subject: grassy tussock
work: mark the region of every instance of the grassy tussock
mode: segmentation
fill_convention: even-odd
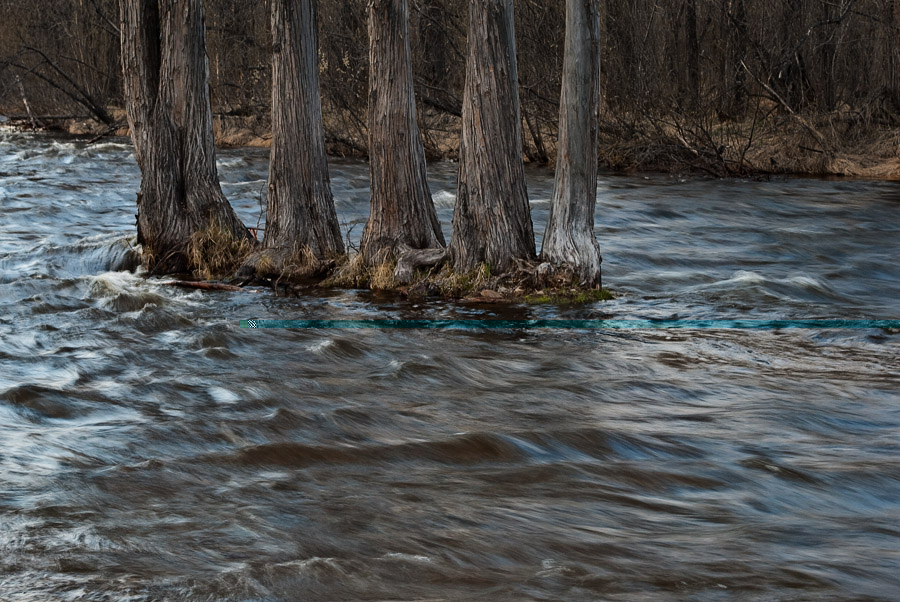
[[[361,254],[357,254],[351,257],[345,258],[344,263],[338,266],[334,273],[322,282],[322,286],[326,287],[345,288],[364,288],[368,282],[368,269]]]
[[[487,264],[483,264],[476,269],[466,273],[458,272],[452,269],[449,265],[445,265],[441,271],[429,279],[443,296],[451,298],[462,298],[476,295],[486,288],[495,288],[492,281],[490,268]]]
[[[195,233],[191,238],[188,248],[188,259],[195,276],[205,280],[210,280],[224,277],[233,274],[253,250],[253,243],[247,238],[236,239],[230,231],[217,224],[209,224],[206,228]]]
[[[149,272],[152,272],[156,265],[157,257],[155,250],[148,244],[144,243],[141,248],[141,264],[143,268]]]
[[[391,260],[387,260],[372,266],[368,266],[362,254],[356,254],[349,258],[344,264],[339,266],[332,275],[321,283],[326,287],[349,288],[369,288],[373,290],[386,291],[398,289],[398,285],[394,278],[395,262]]]
[[[313,276],[322,272],[324,268],[323,262],[319,260],[308,246],[297,249],[295,249],[284,257],[279,268],[281,273],[281,277],[290,280],[299,280]]]
[[[273,258],[269,255],[263,252],[259,257],[256,267],[257,274],[263,276],[274,273],[276,270],[276,264]]]
[[[338,260],[333,258],[319,259],[308,245],[301,247],[296,247],[292,250],[286,249],[264,249],[254,252],[245,262],[244,268],[251,268],[258,278],[275,280],[276,281],[297,282],[323,276],[333,269]]]
[[[383,262],[371,268],[369,276],[369,285],[371,289],[379,291],[394,290],[397,286],[393,275],[395,267],[394,262]]]

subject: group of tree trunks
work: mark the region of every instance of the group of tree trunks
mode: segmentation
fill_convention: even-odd
[[[537,259],[524,173],[512,0],[469,0],[469,28],[457,203],[450,246],[447,250],[426,180],[424,149],[417,123],[410,45],[408,0],[368,0],[370,67],[368,109],[372,198],[370,218],[362,235],[361,253],[367,265],[418,260],[432,264],[448,257],[456,271],[467,272],[484,265],[497,274]],[[128,117],[142,178],[138,204],[138,236],[158,271],[181,271],[191,268],[191,243],[197,233],[213,227],[234,241],[251,237],[222,194],[217,177],[209,98],[203,0],[121,0],[122,55]],[[324,261],[344,253],[328,176],[319,92],[316,0],[272,0],[272,139],[266,229],[261,251],[274,260],[274,270],[298,255]],[[600,283],[600,255],[594,232],[600,68],[600,0],[566,0],[567,18],[557,178],[541,259],[555,266],[565,266],[586,286]]]

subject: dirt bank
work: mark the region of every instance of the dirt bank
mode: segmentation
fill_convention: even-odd
[[[864,122],[847,109],[825,115],[805,116],[770,112],[761,118],[738,120],[652,118],[604,120],[601,127],[600,158],[603,167],[616,171],[655,171],[679,173],[703,173],[720,177],[751,177],[771,175],[829,176],[900,180],[900,128],[896,124]],[[217,143],[223,147],[269,147],[271,142],[270,123],[268,117],[249,115],[216,115],[213,123]],[[38,121],[44,128],[92,138],[107,135],[127,136],[124,111],[112,108],[111,113],[121,126],[114,129],[90,119],[41,117]],[[348,131],[345,120],[338,116],[326,116],[325,122],[327,148],[331,155],[366,158],[365,131]],[[446,117],[438,128],[424,130],[423,135],[428,160],[456,159],[458,151],[457,117]],[[3,126],[31,129],[30,118],[14,114]],[[547,149],[552,164],[555,157],[555,147]],[[555,132],[546,132],[545,140],[555,140]],[[427,115],[428,123],[435,123],[435,115]]]

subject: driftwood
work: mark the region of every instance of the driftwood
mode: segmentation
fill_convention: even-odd
[[[396,267],[393,276],[396,282],[402,284],[409,283],[412,279],[416,269],[436,267],[444,262],[447,257],[447,249],[442,247],[438,248],[418,249],[414,249],[405,245],[398,245],[396,251],[398,258]]]
[[[247,290],[241,287],[220,282],[202,281],[183,281],[182,280],[166,282],[165,284],[178,287],[205,290],[228,291],[233,292],[243,291]]]

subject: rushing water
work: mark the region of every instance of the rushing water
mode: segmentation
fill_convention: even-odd
[[[900,186],[894,183],[781,179],[765,182],[606,175],[600,181],[596,229],[604,252],[604,282],[620,295],[615,301],[575,308],[477,306],[443,302],[413,303],[358,291],[319,292],[295,299],[268,292],[187,292],[130,271],[138,172],[126,141],[85,143],[0,132],[0,599],[5,602],[99,600],[892,600],[900,593],[900,337],[890,330],[241,330],[240,319],[529,318],[900,318]],[[223,188],[246,223],[256,224],[266,171],[266,153],[242,150],[220,153]],[[333,161],[331,172],[339,213],[351,240],[358,239],[367,211],[367,167],[359,162]],[[441,220],[448,227],[453,207],[454,165],[434,165],[429,173]],[[545,224],[553,174],[531,169],[528,184],[538,234]]]

